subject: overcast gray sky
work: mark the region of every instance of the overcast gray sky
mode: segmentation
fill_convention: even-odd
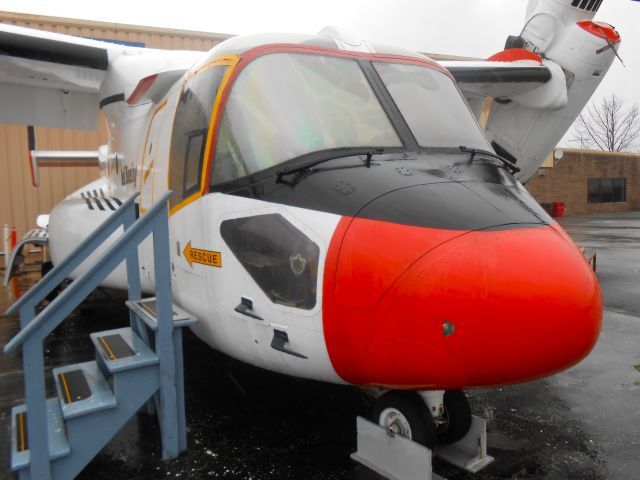
[[[323,0],[315,2],[300,0],[181,0],[174,1],[122,0],[95,1],[77,0],[0,0],[0,10],[142,25],[146,25],[234,34],[279,31],[315,33],[327,24],[342,27],[361,38],[375,42],[393,44],[413,50],[447,54],[486,57],[502,49],[507,36],[519,33],[522,27],[527,0]],[[616,26],[624,39],[620,53],[626,65],[626,69],[616,61],[595,97],[616,93],[630,103],[640,101],[640,3],[629,0],[605,0],[596,18]]]

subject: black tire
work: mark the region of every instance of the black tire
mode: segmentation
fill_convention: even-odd
[[[433,418],[429,410],[425,404],[415,392],[403,391],[390,391],[377,399],[372,408],[372,421],[375,423],[384,427],[381,417],[385,410],[390,409],[394,409],[400,412],[410,427],[411,435],[403,435],[418,443],[431,449],[435,448],[436,440],[436,430]]]
[[[438,426],[437,431],[437,443],[443,445],[448,445],[456,442],[463,438],[468,432],[471,426],[471,410],[468,401],[464,392],[457,390],[444,392],[444,400],[443,400],[445,423]]]

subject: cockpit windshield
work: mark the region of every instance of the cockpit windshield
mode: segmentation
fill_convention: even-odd
[[[397,125],[397,114],[392,111],[390,105],[381,103],[380,85],[373,87],[369,80],[377,72],[421,147],[457,147],[463,145],[470,147],[488,149],[488,144],[453,81],[444,74],[431,68],[404,64],[375,62],[373,71],[370,63],[361,65],[359,59],[302,53],[273,53],[257,57],[241,71],[233,85],[223,112],[218,134],[211,178],[213,184],[221,184],[277,165],[308,153],[341,148],[407,147],[406,134],[399,134],[405,127]],[[363,69],[370,70],[368,78]]]
[[[434,69],[426,68],[419,65],[375,62],[374,66],[404,117],[420,146],[429,147],[457,148],[461,146],[482,149],[489,149],[488,143],[452,80],[446,75]]]
[[[213,183],[220,183],[271,167],[296,157],[315,151],[347,147],[401,147],[402,143],[386,113],[356,60],[307,54],[277,53],[259,57],[247,66],[238,77],[229,96],[223,116],[217,143],[212,176]]]

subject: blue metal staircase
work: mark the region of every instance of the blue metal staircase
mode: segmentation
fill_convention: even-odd
[[[11,414],[11,469],[18,473],[20,479],[73,479],[137,411],[144,407],[157,414],[162,438],[162,455],[164,459],[173,458],[186,449],[186,435],[182,354],[182,328],[197,321],[171,302],[170,268],[167,202],[171,192],[167,192],[143,217],[136,218],[135,195],[128,200],[64,260],[9,309],[6,313],[19,312],[21,330],[4,348],[5,354],[22,350],[26,404],[13,408]],[[95,360],[56,368],[53,373],[57,397],[46,399],[45,391],[43,340],[124,260],[127,268],[130,320],[130,327],[90,334],[96,352]],[[36,307],[47,294],[67,277],[121,226],[124,232],[95,262],[88,271],[73,281],[59,296],[36,315]],[[153,237],[156,298],[141,299],[138,247],[149,235]]]

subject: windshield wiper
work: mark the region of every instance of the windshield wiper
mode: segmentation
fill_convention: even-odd
[[[460,146],[459,148],[462,152],[471,154],[470,162],[472,161],[476,155],[482,155],[491,157],[498,160],[513,174],[519,172],[520,168],[516,166],[513,162],[508,159],[501,156],[493,152],[487,150],[471,148],[467,148],[466,146]]]
[[[374,155],[384,154],[385,152],[384,148],[380,147],[366,148],[349,148],[337,151],[328,151],[320,158],[312,158],[307,162],[292,168],[287,168],[287,167],[280,169],[276,172],[277,176],[276,183],[282,183],[282,178],[287,175],[293,174],[301,171],[308,170],[318,165],[335,159],[362,155],[366,155],[366,164],[367,168],[371,168],[371,160]]]

